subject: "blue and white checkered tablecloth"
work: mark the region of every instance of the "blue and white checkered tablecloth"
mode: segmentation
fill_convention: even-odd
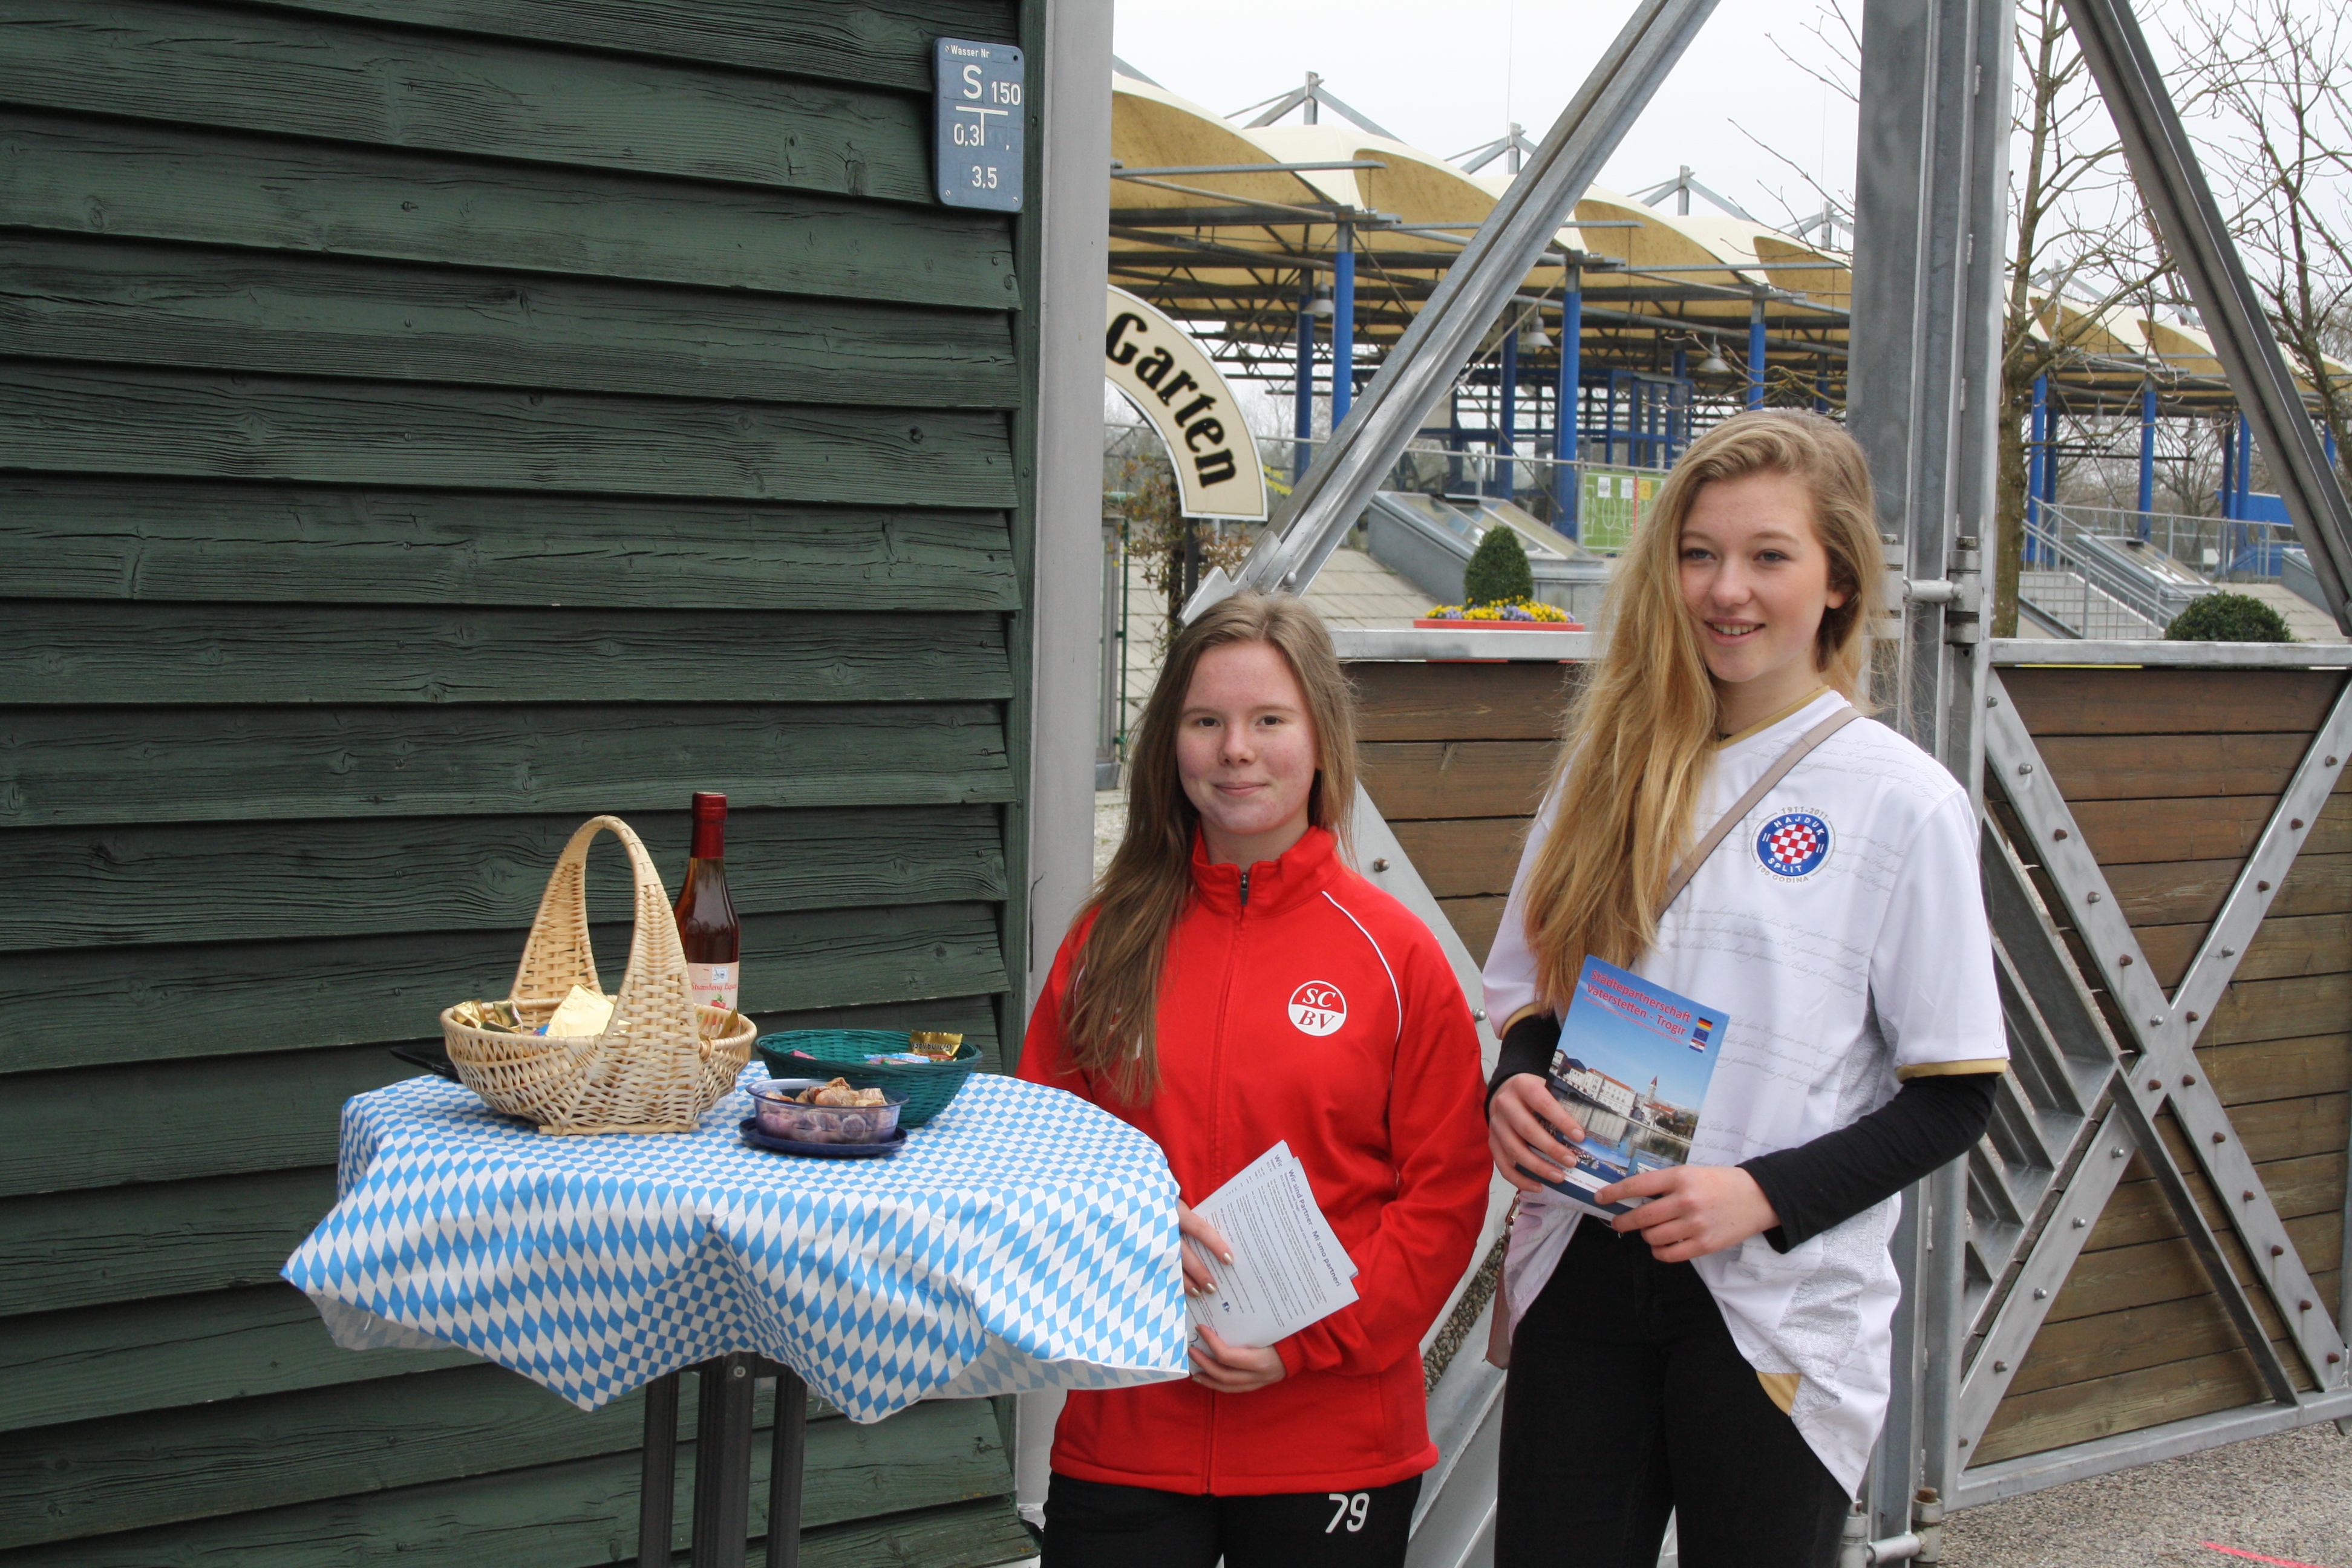
[[[737,1127],[751,1108],[740,1086],[692,1135],[553,1137],[494,1114],[461,1085],[425,1076],[351,1100],[341,1114],[338,1204],[287,1262],[283,1276],[316,1301],[339,1342],[351,1346],[447,1343],[484,1356],[591,1410],[676,1368],[729,1352],[753,1351],[787,1363],[855,1421],[876,1422],[921,1398],[1129,1385],[1181,1377],[1187,1369],[1174,1182],[1157,1146],[1127,1124],[1061,1090],[977,1074],[951,1104],[887,1159],[830,1160],[778,1155],[744,1145]]]

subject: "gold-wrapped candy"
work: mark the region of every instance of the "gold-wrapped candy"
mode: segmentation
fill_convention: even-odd
[[[909,1031],[909,1049],[933,1061],[953,1060],[960,1051],[964,1037],[959,1033]]]
[[[460,1025],[488,1031],[523,1034],[535,1032],[522,1023],[511,1001],[489,1001],[476,999],[460,1003],[451,1009],[452,1017]]]

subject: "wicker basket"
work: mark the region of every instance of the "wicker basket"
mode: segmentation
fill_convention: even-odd
[[[726,1026],[727,1010],[694,1005],[670,904],[652,859],[634,831],[617,817],[600,816],[584,824],[564,847],[543,895],[511,991],[514,1006],[527,1025],[545,1022],[575,984],[602,994],[591,945],[586,907],[585,863],[588,846],[600,830],[614,832],[629,856],[635,884],[635,930],[614,1012],[604,1035],[592,1037],[558,1037],[479,1030],[441,1015],[448,1055],[459,1079],[499,1111],[536,1121],[544,1134],[695,1131],[703,1114],[731,1089],[750,1057],[756,1026],[739,1014],[729,1032],[714,1039],[700,1031]]]
[[[757,1044],[772,1078],[821,1076],[806,1063],[793,1061],[788,1053],[798,1050],[816,1058],[854,1088],[877,1088],[907,1098],[898,1121],[902,1128],[917,1128],[945,1109],[983,1058],[980,1048],[966,1043],[950,1060],[933,1063],[876,1063],[865,1061],[866,1055],[907,1050],[908,1037],[902,1032],[870,1030],[803,1030],[761,1036]]]

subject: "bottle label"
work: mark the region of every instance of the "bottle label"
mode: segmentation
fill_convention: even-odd
[[[690,989],[696,1004],[721,1006],[732,1010],[738,1007],[740,964],[735,963],[700,963],[689,962],[688,966]]]

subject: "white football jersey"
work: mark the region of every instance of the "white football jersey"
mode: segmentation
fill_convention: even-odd
[[[1801,1144],[1858,1120],[1893,1097],[1899,1079],[1923,1073],[2000,1070],[2008,1057],[1979,879],[1977,826],[1966,790],[1929,755],[1887,727],[1864,718],[1848,724],[1798,763],[1721,842],[1661,921],[1654,947],[1634,968],[1643,977],[1728,1014],[1729,1023],[1702,1107],[1690,1163],[1725,1165]],[[1900,1210],[1897,1195],[1780,1254],[1761,1236],[1696,1261],[1740,1349],[1829,1470],[1857,1490],[1887,1407],[1892,1315],[1901,1290],[1888,1247]],[[1696,831],[1709,828],[1796,740],[1845,700],[1829,691],[1721,745],[1697,809]],[[1557,814],[1556,792],[1533,826],[1484,975],[1486,1012],[1501,1027],[1538,1005],[1534,965],[1525,937],[1522,893],[1529,868]],[[1575,1225],[1575,1211],[1540,1192],[1523,1199],[1507,1267],[1514,1309],[1522,1312],[1549,1279]]]

